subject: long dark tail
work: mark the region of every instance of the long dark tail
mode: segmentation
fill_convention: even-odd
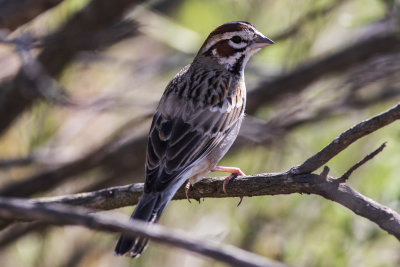
[[[153,223],[157,222],[161,215],[165,207],[171,199],[169,197],[165,197],[162,193],[151,193],[149,194],[143,194],[139,202],[132,215],[131,214],[131,219],[140,220]],[[132,238],[121,235],[117,243],[115,250],[116,255],[125,255],[132,257],[136,257],[140,255],[145,249],[147,247],[148,239],[142,237]]]

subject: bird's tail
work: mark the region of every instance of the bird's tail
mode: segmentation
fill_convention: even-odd
[[[132,215],[131,214],[131,219],[140,220],[153,223],[157,222],[161,215],[165,207],[168,203],[170,199],[164,199],[162,193],[151,193],[149,194],[143,194],[139,202]],[[148,239],[143,237],[138,237],[134,238],[128,237],[121,235],[117,243],[115,250],[116,255],[126,255],[134,258],[140,255],[145,249],[147,247]]]

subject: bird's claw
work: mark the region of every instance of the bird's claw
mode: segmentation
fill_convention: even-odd
[[[231,180],[237,177],[238,176],[244,176],[245,174],[238,168],[230,167],[226,167],[218,166],[213,170],[216,171],[220,171],[229,172],[232,174],[230,175],[224,179],[223,184],[223,192],[227,195],[226,186],[229,182]],[[240,199],[239,204],[238,202],[237,207],[242,203],[243,197],[243,195]]]
[[[238,202],[237,206],[238,208],[241,204],[243,200],[243,196],[241,196],[239,202]]]
[[[223,186],[223,191],[226,195],[227,194],[226,187],[226,186],[229,182],[231,180],[237,177],[237,175],[236,174],[232,174],[230,175],[224,179]]]
[[[186,199],[187,199],[190,204],[191,202],[188,195],[191,185],[192,184],[188,181],[185,187],[185,191]]]

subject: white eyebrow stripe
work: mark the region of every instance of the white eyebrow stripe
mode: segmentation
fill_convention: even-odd
[[[210,48],[220,41],[225,40],[231,39],[232,37],[236,35],[242,37],[242,39],[247,40],[247,36],[246,32],[241,31],[237,31],[235,32],[229,32],[213,36],[212,41],[208,43],[208,45],[204,48],[202,52],[208,51]],[[237,47],[239,49],[244,47],[244,46],[242,47]],[[232,46],[235,48],[237,48],[236,47]]]

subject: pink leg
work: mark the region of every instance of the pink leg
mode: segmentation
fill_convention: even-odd
[[[226,172],[231,173],[231,175],[225,178],[224,182],[223,183],[223,190],[226,194],[226,185],[230,180],[235,178],[238,176],[242,176],[246,175],[238,168],[234,167],[232,167],[217,166],[211,171]]]

